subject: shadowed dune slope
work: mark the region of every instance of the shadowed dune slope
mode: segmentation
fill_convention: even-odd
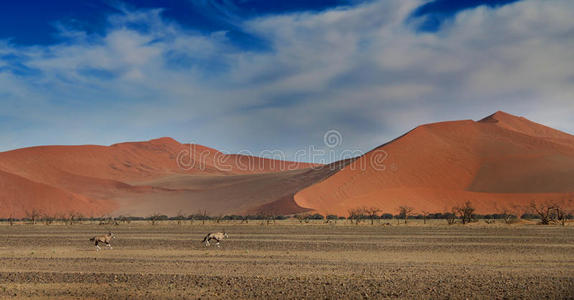
[[[216,216],[229,214],[261,214],[284,215],[307,211],[308,209],[299,207],[293,199],[293,195],[300,190],[333,175],[350,161],[340,163],[312,168],[270,173],[241,175],[179,175],[140,183],[146,186],[168,188],[170,191],[158,189],[152,193],[140,194],[135,194],[131,197],[124,197],[118,201],[120,208],[116,214],[131,215],[141,215],[143,211],[148,214],[154,212],[160,212],[171,215],[181,212],[187,215],[197,213],[201,210],[206,210],[208,214]]]
[[[295,195],[295,201],[299,206],[309,208],[325,214],[329,213],[347,215],[350,208],[377,206],[385,212],[396,213],[399,206],[410,205],[419,211],[443,212],[466,201],[472,201],[479,213],[493,213],[506,209],[521,211],[532,201],[566,201],[574,198],[574,136],[535,123],[503,112],[498,112],[477,122],[471,120],[435,123],[418,127],[403,136],[364,155],[342,170],[324,181],[304,189]]]

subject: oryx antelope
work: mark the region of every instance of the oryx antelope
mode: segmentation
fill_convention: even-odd
[[[208,233],[205,237],[202,242],[205,243],[205,246],[209,246],[211,240],[215,240],[216,242],[217,247],[220,247],[220,241],[224,239],[224,238],[228,238],[228,234],[225,232],[218,232],[214,233]]]
[[[113,249],[110,243],[113,238],[114,240],[115,236],[112,232],[110,232],[106,234],[101,236],[95,236],[90,239],[90,241],[94,242],[97,251],[101,250],[99,243],[103,243],[107,245],[110,249]]]

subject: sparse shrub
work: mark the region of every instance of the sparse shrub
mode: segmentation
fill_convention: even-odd
[[[450,226],[451,225],[455,224],[457,217],[456,218],[456,214],[453,210],[452,212],[448,212],[443,214],[444,218]]]

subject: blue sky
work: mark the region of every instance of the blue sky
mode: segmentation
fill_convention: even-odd
[[[4,3],[0,12],[0,137],[0,151],[29,146],[52,144],[106,144],[171,136],[180,141],[203,144],[229,152],[250,151],[255,155],[264,150],[285,149],[287,159],[310,160],[294,154],[313,145],[324,150],[323,134],[332,128],[340,131],[344,142],[336,151],[350,150],[367,151],[423,123],[455,119],[477,119],[498,110],[504,110],[573,133],[574,57],[571,50],[574,45],[574,3],[570,1],[499,0],[493,1],[465,0],[388,0],[268,1],[260,0],[78,1],[74,0],[22,1]]]

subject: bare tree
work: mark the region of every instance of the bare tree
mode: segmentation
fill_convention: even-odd
[[[13,213],[11,213],[8,220],[11,227],[12,226],[14,225],[14,220]]]
[[[176,216],[177,224],[180,225],[182,224],[183,220],[185,220],[185,215],[183,211],[181,210],[179,210]]]
[[[426,211],[422,211],[423,220],[423,224],[426,224],[426,221],[430,213],[431,212]]]
[[[533,201],[530,205],[531,210],[535,212],[540,218],[540,224],[547,225],[551,223],[560,224],[564,227],[568,217],[569,213],[566,207],[571,207],[571,200],[569,200],[567,205],[562,205],[558,203],[554,203],[550,202],[537,204]]]
[[[372,208],[368,208],[364,209],[365,212],[371,221],[371,225],[374,225],[374,220],[378,218],[378,214],[381,210],[375,207],[370,207]]]
[[[41,216],[42,215],[41,211],[35,208],[34,207],[31,211],[27,211],[25,212],[26,216],[26,218],[30,220],[33,223],[31,224],[36,224],[36,223]]]
[[[348,212],[350,221],[351,219],[351,225],[353,222],[354,221],[357,226],[364,218],[365,216],[365,208],[356,208],[354,209],[349,209]]]
[[[559,209],[557,205],[553,203],[541,203],[537,204],[536,202],[532,201],[530,205],[531,210],[535,213],[540,217],[540,224],[544,225],[548,225],[551,223],[558,223],[558,215]]]
[[[205,209],[200,209],[198,214],[201,218],[203,226],[204,224],[205,226],[205,222],[207,218],[207,210]]]
[[[407,206],[400,206],[399,209],[399,217],[404,219],[404,223],[407,224],[408,217],[412,215],[414,211],[414,208]]]
[[[470,201],[468,201],[461,207],[457,207],[453,209],[458,213],[458,214],[461,219],[463,225],[471,222],[473,220],[475,208],[472,205]]]
[[[265,224],[270,225],[271,223],[275,224],[276,214],[273,212],[265,212],[260,214],[260,217],[262,221],[262,224]]]

